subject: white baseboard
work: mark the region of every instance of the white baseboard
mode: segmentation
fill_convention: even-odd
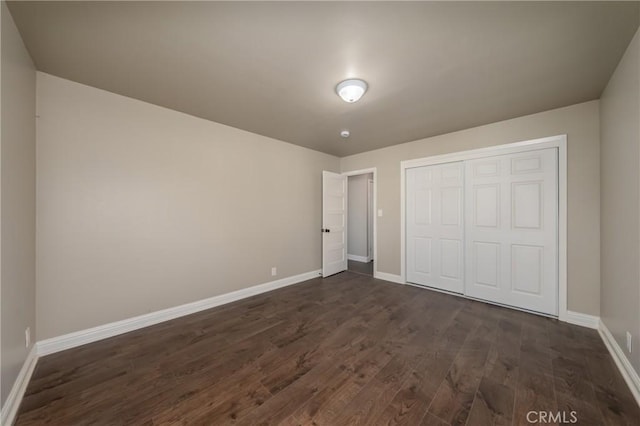
[[[317,270],[288,277],[213,297],[122,320],[75,332],[39,341],[37,345],[38,356],[42,356],[90,343],[139,329],[173,319],[191,314],[242,299],[319,277],[321,270]]]
[[[375,278],[395,283],[401,284],[405,284],[405,283],[400,275],[398,275],[387,273],[375,271],[374,274],[374,278]]]
[[[369,257],[356,255],[350,254],[347,255],[348,260],[351,260],[359,262],[367,263],[371,261],[371,260]]]
[[[4,405],[0,419],[0,425],[12,425],[14,421],[28,384],[30,380],[36,365],[38,357],[36,345],[33,345],[27,356],[19,373],[12,387]]]
[[[586,314],[572,311],[567,311],[566,316],[564,319],[565,322],[576,325],[593,329],[599,329],[600,322],[600,318],[596,316]]]
[[[624,379],[631,391],[638,405],[640,405],[640,378],[621,348],[605,324],[600,319],[598,331],[599,331],[600,335],[616,364]]]

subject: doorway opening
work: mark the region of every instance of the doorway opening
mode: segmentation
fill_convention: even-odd
[[[322,276],[327,277],[346,270],[375,277],[377,273],[377,216],[383,215],[377,208],[376,167],[360,170],[345,172],[341,174],[327,171],[322,171]]]
[[[373,264],[374,260],[373,251],[373,173],[367,173],[363,174],[348,176],[347,180],[348,184],[348,203],[347,248],[348,270],[352,272],[373,276]]]

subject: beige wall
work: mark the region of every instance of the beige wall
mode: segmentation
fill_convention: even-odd
[[[1,7],[1,118],[1,162],[0,166],[1,220],[1,303],[0,307],[1,327],[1,399],[3,406],[30,349],[25,347],[25,328],[30,327],[35,337],[35,234],[35,69],[3,0]]]
[[[601,97],[601,180],[602,194],[601,217],[602,261],[601,318],[635,368],[636,372],[640,372],[640,219],[640,30],[635,36]],[[635,352],[631,355],[626,351],[626,331],[632,334]]]
[[[321,170],[339,171],[338,158],[44,74],[38,72],[37,85],[37,166],[38,236],[37,283],[38,339],[43,339],[190,302],[321,268]],[[271,277],[271,266],[278,266],[278,277]]]
[[[378,248],[377,271],[399,275],[401,270],[400,251],[400,161],[405,160],[562,134],[568,134],[568,310],[594,315],[599,315],[600,293],[599,209],[600,197],[599,152],[599,109],[598,100],[585,103],[429,138],[342,158],[341,171],[348,171],[377,166],[378,209],[383,209],[383,216],[378,218]]]

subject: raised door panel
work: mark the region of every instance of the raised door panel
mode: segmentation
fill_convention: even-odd
[[[536,180],[538,181],[516,182],[511,184],[511,196],[512,204],[511,208],[512,214],[512,228],[533,229],[540,230],[543,226],[543,215],[544,207],[543,194],[544,180]]]
[[[470,277],[473,281],[473,284],[486,287],[490,287],[494,289],[500,289],[500,244],[493,242],[485,242],[473,241],[473,251],[471,259],[473,263],[473,271]]]
[[[474,226],[478,227],[498,229],[500,222],[500,184],[495,183],[489,184],[472,184],[472,191],[473,195],[472,206],[472,211],[474,222]]]
[[[462,265],[463,253],[461,241],[457,240],[441,239],[440,244],[441,253],[440,254],[440,270],[441,278],[444,279],[460,280],[462,277]]]
[[[441,224],[445,226],[453,226],[457,228],[461,226],[462,218],[462,189],[457,187],[448,187],[440,190],[440,204]]]
[[[511,272],[511,287],[513,292],[523,293],[530,295],[541,296],[543,293],[543,284],[544,272],[543,259],[544,247],[540,246],[536,246],[513,244],[511,247],[511,261],[512,265]]]
[[[422,226],[431,225],[432,221],[432,189],[417,189],[413,195],[414,209],[415,225],[420,225]]]
[[[414,247],[413,256],[412,256],[415,263],[415,271],[424,274],[431,276],[432,270],[431,266],[432,256],[432,239],[424,237],[415,237],[413,240]]]

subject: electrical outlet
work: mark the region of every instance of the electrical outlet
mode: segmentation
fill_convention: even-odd
[[[28,348],[30,346],[31,340],[30,331],[30,327],[27,327],[25,330],[25,346]]]
[[[272,267],[271,270],[271,274],[272,276],[276,276],[277,274],[277,269],[276,267]]]
[[[630,354],[632,353],[632,337],[631,333],[627,331],[626,333],[626,337],[627,349]]]

